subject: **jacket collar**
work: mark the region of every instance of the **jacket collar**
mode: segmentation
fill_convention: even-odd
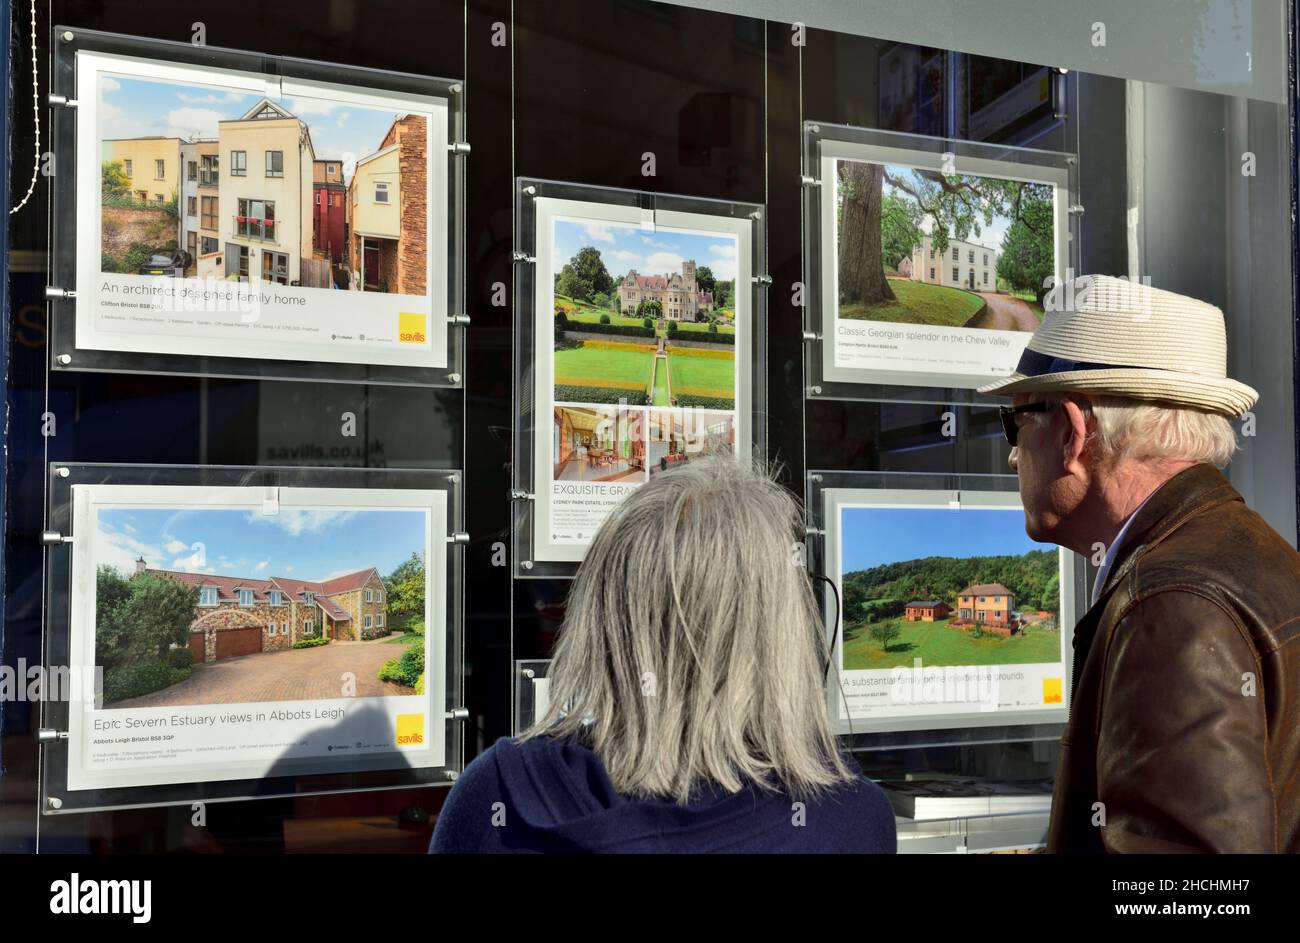
[[[1162,541],[1190,517],[1209,506],[1233,500],[1242,500],[1240,496],[1219,470],[1211,464],[1201,463],[1188,468],[1172,477],[1153,493],[1131,520],[1124,540],[1118,548],[1105,582],[1097,596],[1098,604],[1137,564],[1146,551]]]

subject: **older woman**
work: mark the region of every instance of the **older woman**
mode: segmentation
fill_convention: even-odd
[[[881,790],[850,769],[830,733],[823,692],[824,641],[807,575],[798,564],[799,514],[789,495],[771,480],[728,459],[707,458],[659,475],[625,500],[600,529],[576,578],[551,671],[551,709],[517,740],[502,739],[470,764],[452,790],[436,825],[432,852],[892,852],[896,850],[894,815]]]

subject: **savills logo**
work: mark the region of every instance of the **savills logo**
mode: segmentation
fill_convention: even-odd
[[[398,746],[415,746],[424,744],[424,714],[402,714],[396,716],[396,742]]]
[[[426,328],[426,317],[424,313],[399,312],[399,343],[425,343],[427,339]]]

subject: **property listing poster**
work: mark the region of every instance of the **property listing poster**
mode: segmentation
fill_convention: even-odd
[[[102,687],[93,700],[73,704],[69,717],[69,790],[263,778],[283,775],[440,766],[444,761],[446,495],[441,491],[97,485],[73,487],[74,528],[70,647],[72,664],[102,668]]]
[[[627,495],[654,477],[707,454],[747,455],[750,443],[747,419],[749,344],[749,221],[659,212],[650,226],[618,207],[540,199],[535,328],[538,423],[550,421],[535,437],[537,520],[534,554],[538,559],[579,560],[603,520]]]
[[[889,729],[891,723],[925,721],[995,724],[1035,711],[1040,720],[1057,710],[1065,720],[1068,626],[1062,627],[1063,550],[1035,543],[1026,536],[1024,513],[1019,507],[968,505],[839,503],[834,551],[838,561],[841,630],[837,641],[838,692],[831,691],[840,722],[868,721],[874,729]]]
[[[443,98],[306,82],[173,63],[78,52],[77,344],[80,348],[300,361],[437,367],[446,365],[447,245],[447,101]]]
[[[953,160],[945,167],[940,156],[917,151],[870,159],[846,156],[822,157],[822,294],[826,333],[824,369],[829,380],[971,387],[1011,374],[1029,338],[1044,318],[1044,297],[1061,269],[1067,235],[1061,185],[1052,182],[957,171],[994,162]],[[887,149],[858,149],[864,153],[881,153]]]

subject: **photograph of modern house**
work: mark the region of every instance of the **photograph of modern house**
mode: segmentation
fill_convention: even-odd
[[[427,293],[428,122],[425,116],[295,97],[275,99],[237,91],[154,82],[122,76],[100,80],[104,110],[102,247],[103,271],[140,274],[151,256],[190,253],[183,275],[306,287],[380,291],[420,295]],[[117,134],[158,126],[169,133]]]
[[[674,273],[643,275],[632,269],[622,278],[618,288],[620,311],[634,312],[643,301],[658,302],[663,317],[669,320],[692,322],[706,320],[713,309],[713,293],[701,290],[697,280],[697,267],[694,259],[682,260],[680,271]]]
[[[308,124],[270,100],[263,97],[239,118],[217,123],[224,172],[219,175],[219,207],[226,276],[238,275],[243,280],[256,273],[264,282],[306,284],[301,277],[303,260],[312,258],[312,200],[315,156]],[[328,287],[328,280],[321,284],[312,287]]]
[[[348,260],[353,289],[422,296],[427,290],[427,196],[428,174],[427,150],[428,122],[423,115],[404,115],[395,119],[380,143],[378,150],[359,160],[347,188]]]
[[[616,482],[615,481],[645,481],[645,443],[643,437],[644,417],[641,411],[613,407],[603,408],[555,407],[554,412],[554,481]]]
[[[314,160],[313,179],[313,248],[318,256],[328,258],[333,265],[342,265],[347,253],[347,186],[344,181],[343,163],[337,159],[318,159]]]

